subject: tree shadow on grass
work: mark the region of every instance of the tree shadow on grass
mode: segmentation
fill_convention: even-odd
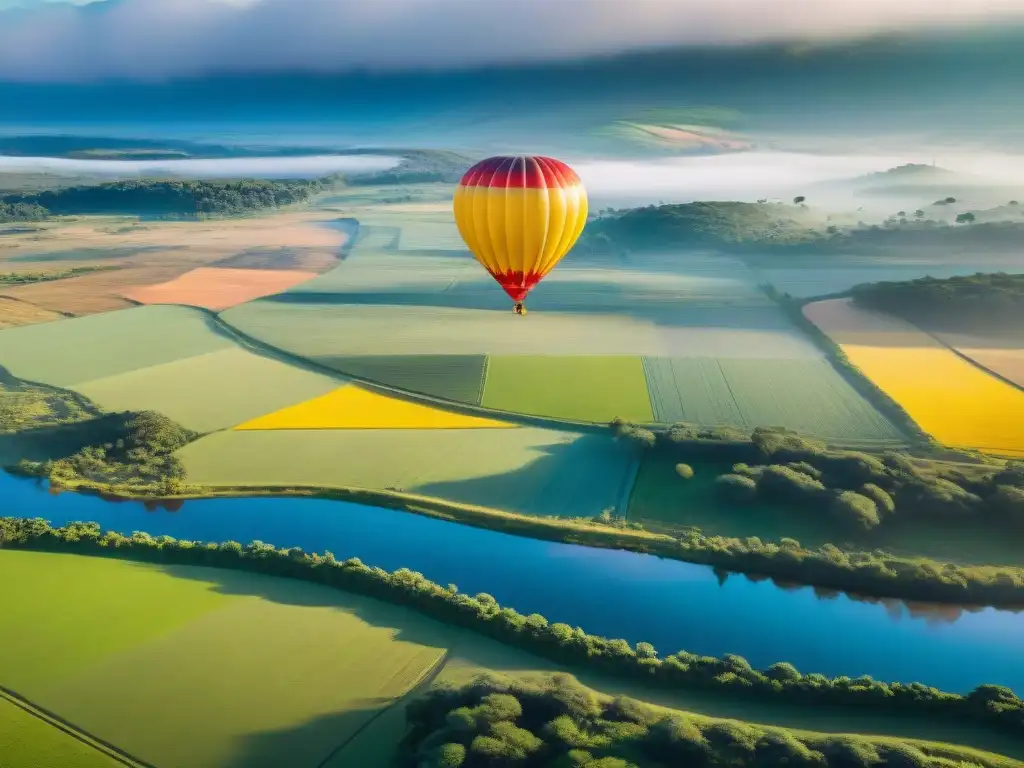
[[[238,738],[233,756],[221,765],[225,768],[279,768],[286,765],[301,768],[355,766],[369,768],[374,765],[386,766],[388,762],[366,762],[365,756],[393,749],[405,728],[402,698],[370,697],[353,700],[344,710],[322,714],[298,725],[247,734]],[[395,640],[448,650],[461,631],[425,617],[411,609],[338,590],[319,584],[255,573],[198,566],[163,565],[160,569],[176,578],[200,580],[211,584],[211,589],[219,594],[257,598],[282,605],[303,608],[333,608],[352,615],[372,626],[391,630]],[[361,757],[359,762],[352,762],[337,753],[356,740]],[[273,675],[273,669],[253,670],[254,674]],[[343,691],[346,681],[338,679],[337,684]],[[429,684],[434,675],[429,675],[421,685]],[[301,642],[295,646],[297,654],[303,650]],[[344,643],[339,641],[339,652],[344,652]],[[441,670],[442,662],[431,672]],[[254,706],[250,700],[244,706]]]
[[[465,479],[423,483],[405,489],[414,493],[472,505],[490,507],[529,515],[575,517],[593,517],[606,508],[619,506],[631,464],[628,448],[603,435],[591,434],[575,436],[571,441],[548,444],[534,449],[539,455],[522,466],[504,473]]]

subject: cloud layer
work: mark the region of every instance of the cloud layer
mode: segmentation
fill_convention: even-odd
[[[50,3],[0,12],[0,79],[19,81],[74,81],[104,78],[159,79],[231,72],[383,70],[446,68],[552,60],[685,44],[728,44],[798,38],[823,39],[847,37],[879,31],[934,28],[974,22],[1024,21],[1024,0],[727,0],[103,0],[85,6]]]

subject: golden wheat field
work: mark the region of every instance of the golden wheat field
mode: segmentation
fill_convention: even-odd
[[[280,410],[241,424],[236,429],[243,430],[346,429],[445,429],[510,428],[517,425],[505,422],[456,413],[379,394],[355,385],[346,385],[325,395]]]
[[[1006,456],[1024,456],[1024,392],[1006,384],[967,362],[929,335],[902,320],[858,308],[845,298],[812,303],[805,308],[806,316],[840,345],[850,361],[908,412],[921,428],[940,442],[951,447],[975,449]]]

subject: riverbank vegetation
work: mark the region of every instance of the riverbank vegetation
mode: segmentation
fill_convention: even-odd
[[[700,768],[727,766],[734,768],[867,768],[880,765],[919,768],[944,765],[966,768],[1005,765],[1003,759],[946,745],[862,736],[829,736],[761,726],[735,721],[713,720],[684,712],[655,707],[628,697],[601,698],[563,673],[531,680],[507,679],[487,675],[460,687],[438,687],[406,706],[408,729],[401,745],[398,765],[410,768],[476,768],[513,764],[575,768],[637,768],[676,765]]]
[[[75,449],[55,458],[23,459],[15,466],[20,474],[48,479],[54,486],[72,489],[80,486],[120,492],[172,495],[185,490],[185,470],[174,452],[199,436],[165,417],[151,411],[109,414],[55,428],[48,437],[53,441]]]
[[[367,566],[356,558],[340,562],[331,554],[310,554],[296,548],[278,549],[263,543],[197,543],[135,533],[129,537],[113,532],[101,532],[97,524],[77,523],[55,529],[42,520],[0,518],[0,546],[120,557],[164,564],[197,565],[234,568],[311,581],[406,606],[449,624],[464,627],[556,662],[638,680],[649,686],[682,690],[711,690],[761,700],[872,711],[902,715],[975,722],[1014,736],[1024,736],[1024,704],[1010,689],[986,684],[965,695],[947,693],[916,683],[883,683],[867,677],[831,679],[819,674],[804,674],[782,661],[765,670],[755,670],[743,658],[730,655],[719,658],[699,656],[683,651],[661,656],[648,642],[631,645],[623,640],[601,638],[535,614],[525,616],[483,594],[471,596],[460,593],[454,585],[443,587],[406,568],[391,572]]]
[[[979,273],[972,275],[940,279],[928,277],[902,282],[880,282],[857,286],[851,292],[854,303],[865,308],[888,313],[926,327],[951,327],[987,334],[1010,335],[1024,331],[1024,274]]]

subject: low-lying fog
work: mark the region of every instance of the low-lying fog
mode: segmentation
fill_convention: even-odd
[[[809,204],[841,210],[861,207],[889,212],[893,204],[902,202],[915,208],[935,201],[927,195],[950,196],[954,187],[966,201],[988,206],[998,204],[1015,189],[1024,197],[1024,155],[959,155],[955,156],[909,155],[832,155],[757,151],[713,156],[673,158],[651,161],[585,161],[573,164],[587,187],[593,207],[623,207],[662,202],[679,203],[700,200],[736,200],[752,202],[763,198],[789,200],[798,195],[806,195]],[[861,177],[911,163],[927,165],[933,164],[952,172],[949,176],[898,178],[869,182]],[[881,195],[876,191],[888,184],[893,186],[891,194]],[[877,192],[870,196],[861,193],[870,186]]]
[[[803,194],[811,206],[837,211],[863,210],[867,214],[889,215],[899,208],[915,209],[954,194],[963,207],[987,208],[1024,196],[1024,154],[967,153],[955,154],[834,154],[763,150],[719,155],[636,160],[579,158],[563,155],[581,176],[590,194],[592,209],[711,200],[788,200]],[[314,177],[333,173],[381,170],[395,166],[397,158],[372,155],[312,155],[308,156],[213,159],[151,160],[66,159],[0,156],[0,172],[45,172],[63,175],[116,176],[150,175],[211,178],[259,177],[263,178]],[[869,181],[862,177],[910,163],[929,165],[934,163],[951,174],[897,175]]]
[[[212,159],[150,160],[71,159],[60,158],[0,156],[0,173],[51,173],[63,175],[115,176],[171,176],[193,178],[232,178],[251,177],[271,179],[280,178],[313,178],[339,172],[366,172],[384,170],[396,166],[398,158],[373,155],[326,155],[283,157],[259,157]]]

